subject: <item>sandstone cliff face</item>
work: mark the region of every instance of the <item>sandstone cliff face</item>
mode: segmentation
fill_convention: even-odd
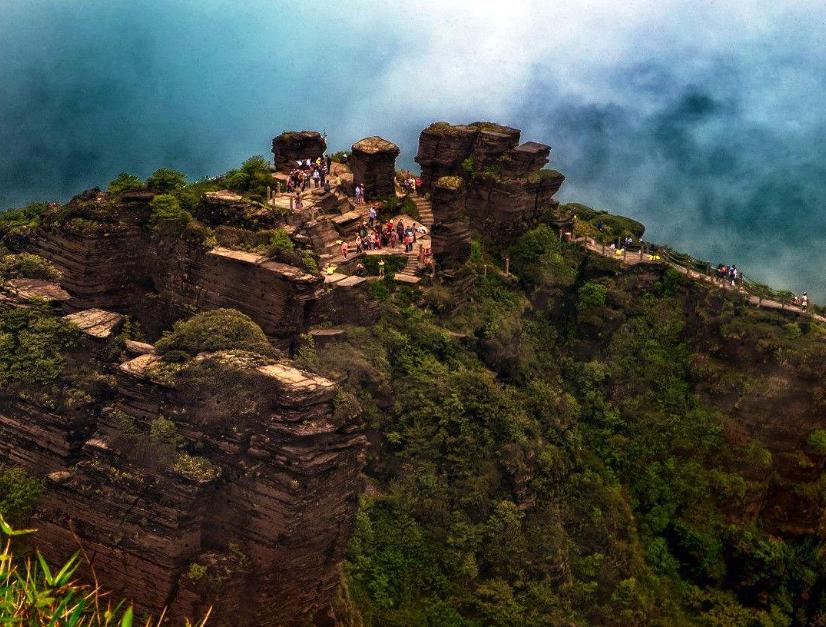
[[[465,202],[464,183],[460,177],[442,177],[435,183],[432,193],[432,202],[434,222],[431,231],[433,255],[439,271],[458,268],[470,257],[470,241],[471,237],[468,219],[465,209]]]
[[[87,338],[77,357],[108,382],[116,373],[116,385],[80,403],[49,405],[6,390],[0,396],[0,456],[50,479],[36,521],[39,545],[49,559],[64,560],[82,544],[100,579],[116,594],[135,601],[137,607],[158,614],[166,605],[176,617],[201,615],[214,605],[214,624],[280,625],[324,621],[340,578],[339,567],[354,523],[364,440],[360,419],[334,407],[335,383],[295,369],[286,361],[260,363],[246,359],[209,368],[225,356],[200,356],[203,377],[182,382],[155,378],[150,368],[158,359],[147,344],[132,343],[133,360],[112,365],[112,341],[127,314],[138,321],[149,339],[159,337],[174,321],[201,310],[229,307],[250,315],[275,345],[288,349],[313,321],[347,318],[346,309],[371,322],[377,313],[362,279],[340,289],[325,289],[323,277],[257,254],[208,244],[205,226],[196,222],[168,233],[153,228],[150,220],[152,193],[126,194],[118,199],[92,189],[43,219],[32,248],[63,271],[62,287],[45,281],[12,280],[1,287],[0,306],[23,307],[27,298],[44,296]],[[276,223],[242,198],[215,195],[204,198],[196,211],[205,222],[253,234]],[[162,419],[175,426],[175,445],[152,440],[153,424]]]
[[[326,143],[321,134],[315,131],[293,131],[285,132],[273,139],[272,146],[276,169],[283,172],[288,172],[296,167],[298,160],[315,159],[322,156],[326,150]]]
[[[216,625],[276,625],[304,623],[328,607],[338,580],[338,570],[354,520],[361,456],[365,442],[359,417],[334,411],[335,384],[279,361],[259,366],[230,355],[200,356],[202,365],[217,378],[171,385],[153,380],[151,366],[159,358],[147,353],[119,366],[116,403],[101,416],[96,434],[83,445],[83,459],[74,468],[51,473],[46,498],[38,514],[38,545],[50,559],[61,560],[76,550],[78,540],[92,558],[97,575],[116,593],[132,599],[142,609],[157,613],[167,604],[175,616],[198,615],[214,604]],[[159,415],[173,418],[178,433],[192,453],[183,463],[174,449],[146,437]]]
[[[363,139],[353,145],[351,154],[348,162],[352,170],[354,185],[362,184],[364,186],[365,198],[369,200],[388,197],[395,195],[395,161],[400,152],[396,145],[380,137],[375,136]]]
[[[435,191],[437,181],[444,177],[459,177],[464,179],[466,187],[465,209],[473,228],[490,234],[498,243],[506,245],[532,226],[544,210],[557,204],[553,197],[564,181],[564,176],[555,171],[541,169],[548,161],[550,150],[548,146],[534,142],[519,144],[520,130],[491,123],[478,122],[473,124],[456,126],[445,123],[436,123],[421,132],[416,162],[421,165],[423,186],[426,191]]]
[[[98,307],[132,315],[151,336],[156,336],[175,320],[204,308],[233,307],[249,315],[270,335],[288,343],[305,327],[323,280],[289,265],[270,261],[260,255],[205,245],[202,233],[187,230],[172,237],[157,237],[147,225],[152,194],[133,194],[116,201],[95,190],[89,197],[79,196],[65,207],[66,214],[90,215],[87,205],[92,204],[97,213],[93,220],[86,217],[60,222],[46,222],[34,238],[34,251],[54,263],[63,273],[62,285],[70,295],[69,307],[77,310]],[[207,200],[200,212],[219,211],[213,217],[218,224],[229,212],[237,222],[249,218],[249,204],[239,200],[233,204],[223,197],[219,201]]]

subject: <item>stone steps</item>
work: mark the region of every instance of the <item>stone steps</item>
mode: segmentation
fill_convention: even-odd
[[[417,208],[419,215],[419,222],[430,229],[434,221],[431,201],[423,196],[411,196]]]

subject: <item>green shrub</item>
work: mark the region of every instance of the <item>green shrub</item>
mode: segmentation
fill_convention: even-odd
[[[275,229],[265,250],[265,255],[270,258],[279,260],[285,258],[287,254],[295,250],[295,246],[292,240],[283,228]]]
[[[167,444],[176,446],[182,443],[182,438],[178,435],[175,423],[168,419],[163,417],[159,417],[150,422],[150,438],[153,442],[161,444]]]
[[[238,349],[266,355],[274,355],[274,350],[267,337],[261,329],[251,318],[234,309],[217,309],[199,313],[187,320],[177,322],[172,330],[165,332],[163,336],[156,344],[156,351],[160,356],[177,350],[192,356],[202,352],[211,352]]]
[[[24,524],[33,510],[42,492],[43,486],[41,480],[30,476],[23,468],[0,466],[0,515],[14,525]]]
[[[607,290],[605,286],[589,281],[580,287],[578,291],[577,306],[577,311],[584,312],[596,308],[605,306]]]
[[[810,433],[807,439],[807,445],[812,452],[819,455],[826,455],[826,430],[820,429]]]
[[[122,172],[108,184],[107,190],[110,194],[117,195],[122,194],[126,192],[143,190],[145,186],[142,180],[139,178],[126,172]]]
[[[228,172],[224,177],[224,181],[227,188],[259,200],[264,200],[266,196],[266,187],[275,188],[275,182],[271,174],[267,160],[263,156],[257,155],[246,160],[239,169]]]
[[[0,279],[23,278],[56,281],[60,280],[62,274],[58,268],[45,259],[37,255],[29,253],[20,253],[18,254],[6,255],[0,258]]]
[[[154,226],[159,229],[172,229],[179,230],[184,228],[192,219],[192,215],[187,211],[181,208],[180,204],[176,197],[170,194],[161,194],[154,197],[150,204],[152,211],[151,219]]]
[[[188,578],[194,582],[197,582],[203,579],[207,574],[207,568],[204,566],[196,562],[192,562],[189,566],[187,573]]]
[[[203,457],[191,455],[185,452],[180,452],[175,459],[173,469],[180,474],[199,481],[211,481],[217,479],[221,474],[221,470]]]
[[[0,211],[0,240],[11,250],[15,251],[24,250],[28,243],[31,235],[41,223],[42,216],[48,211],[49,207],[47,203],[39,202],[30,204],[22,208],[17,208]]]
[[[187,185],[187,179],[186,175],[179,171],[169,168],[160,168],[153,173],[147,180],[146,185],[148,189],[161,194],[168,194],[179,190],[183,188]]]
[[[62,319],[53,315],[46,305],[36,305],[25,308],[17,308],[0,311],[0,385],[17,387],[24,386],[32,389],[53,388],[64,372],[66,364],[64,353],[80,346],[80,330]]]

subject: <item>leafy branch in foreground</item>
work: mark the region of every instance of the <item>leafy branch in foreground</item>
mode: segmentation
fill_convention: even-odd
[[[123,601],[113,605],[105,596],[99,585],[91,586],[79,583],[73,577],[81,562],[81,552],[76,553],[56,571],[52,570],[38,551],[36,559],[14,557],[13,540],[18,537],[35,533],[33,529],[14,530],[0,514],[0,535],[5,537],[0,560],[0,624],[25,626],[58,625],[66,627],[131,627],[135,623],[133,607],[125,605]],[[156,622],[151,617],[145,620],[144,627],[161,626],[166,618],[163,612]],[[187,620],[185,624],[189,627],[204,627],[209,616],[209,611],[203,619],[194,624]]]

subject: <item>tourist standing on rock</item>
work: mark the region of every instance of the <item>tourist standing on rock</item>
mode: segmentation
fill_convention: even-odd
[[[808,306],[808,297],[807,292],[804,291],[801,298],[801,308],[805,311],[807,310]]]
[[[300,191],[295,191],[294,210],[299,211],[303,208],[303,204],[301,195]]]
[[[346,260],[347,256],[348,258],[349,246],[345,240],[341,245],[340,248],[341,254]]]
[[[374,226],[377,216],[377,212],[374,206],[371,206],[368,211],[368,216],[369,224],[372,228]]]
[[[731,286],[734,287],[736,283],[738,272],[735,265],[732,264],[732,265],[729,271],[729,278],[731,282]]]
[[[400,218],[396,226],[397,235],[399,243],[403,242],[404,238],[405,230],[403,222],[401,218]]]
[[[315,189],[321,188],[320,187],[320,182],[321,176],[318,168],[314,169],[312,175],[313,185]]]

